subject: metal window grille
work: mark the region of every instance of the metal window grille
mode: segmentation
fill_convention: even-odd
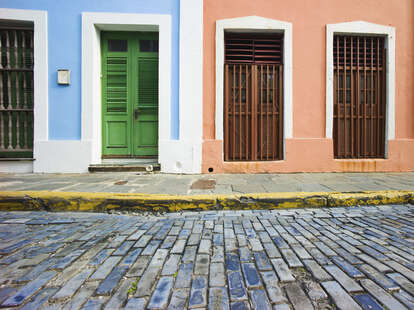
[[[225,41],[225,64],[224,73],[225,77],[224,98],[224,161],[259,161],[278,160],[282,159],[283,147],[283,36],[278,34],[271,35],[249,34],[226,34]]]
[[[4,23],[0,23],[0,157],[11,157],[15,158],[22,157],[33,157],[33,151],[33,68],[34,64],[33,45],[33,26],[28,26],[8,25]]]
[[[334,126],[333,130],[334,150],[334,157],[343,159],[350,158],[383,158],[385,153],[385,111],[386,71],[385,67],[386,61],[386,54],[383,37],[350,36],[344,35],[335,35],[333,51],[334,63]]]

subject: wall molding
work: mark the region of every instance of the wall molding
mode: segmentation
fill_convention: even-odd
[[[388,140],[392,140],[395,139],[395,27],[380,25],[362,21],[352,21],[354,22],[349,22],[326,25],[326,138],[332,139],[333,135],[333,82],[334,78],[333,69],[333,42],[334,34],[350,34],[373,35],[382,35],[386,37],[386,41],[387,53],[386,57],[387,61],[386,72],[387,89],[386,94],[386,131],[385,135],[386,141],[386,155],[388,152]]]
[[[34,110],[34,125],[33,158],[37,160],[42,160],[38,151],[37,144],[40,141],[48,140],[48,84],[48,45],[47,12],[38,10],[8,9],[2,8],[0,11],[0,19],[23,21],[28,21],[33,22],[34,26]],[[36,172],[36,161],[33,162],[33,168]],[[18,172],[21,170],[17,168]]]
[[[203,123],[203,0],[180,0],[180,76],[179,99],[180,131],[179,138],[181,143],[180,152],[176,150],[183,158],[179,159],[165,167],[165,171],[172,172],[201,173],[202,154],[201,149],[202,145]],[[172,154],[171,159],[179,156]]]
[[[216,110],[215,119],[215,140],[223,140],[223,103],[224,97],[223,93],[224,83],[224,31],[242,31],[246,32],[259,30],[265,32],[276,32],[284,34],[284,48],[283,52],[284,58],[284,72],[283,76],[284,82],[284,94],[283,109],[284,113],[283,118],[284,140],[293,137],[292,94],[292,90],[293,86],[292,81],[292,24],[288,22],[265,18],[257,16],[242,17],[229,19],[216,20],[216,95],[215,106]]]
[[[102,147],[101,116],[101,54],[100,31],[159,31],[159,131],[158,133],[160,150],[159,155],[159,161],[162,167],[164,161],[168,159],[168,154],[165,154],[163,144],[170,140],[171,134],[171,69],[172,41],[171,16],[163,14],[136,14],[114,13],[100,13],[82,12],[82,19],[82,137],[82,141],[90,142],[92,147],[91,154],[90,163],[96,164],[101,162]]]

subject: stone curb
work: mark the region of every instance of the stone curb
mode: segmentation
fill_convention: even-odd
[[[369,205],[401,204],[414,203],[414,191],[400,191],[373,191],[351,192],[292,192],[270,193],[258,193],[234,195],[177,195],[143,194],[98,193],[76,192],[23,191],[8,191],[0,192],[0,211],[41,211],[62,212],[66,211],[95,212],[123,211],[136,212],[175,212],[189,210],[195,211],[222,210],[247,210],[301,208],[308,207],[312,208]]]

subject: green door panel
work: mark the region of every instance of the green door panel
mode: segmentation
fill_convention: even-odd
[[[102,150],[102,155],[137,156],[153,156],[158,154],[158,33],[102,32]]]
[[[158,58],[154,57],[138,57],[138,92],[137,101],[135,107],[135,114],[136,118],[134,124],[134,151],[135,155],[158,155]]]

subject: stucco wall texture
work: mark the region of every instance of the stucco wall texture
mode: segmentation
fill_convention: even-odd
[[[203,129],[203,158],[202,171],[208,173],[209,168],[213,168],[214,173],[234,173],[247,172],[252,173],[291,172],[414,171],[414,0],[289,0],[204,0],[204,39],[203,112],[204,116]],[[281,161],[265,162],[223,162],[223,141],[215,139],[215,30],[217,20],[254,15],[292,23],[293,43],[293,139],[285,139],[285,159]],[[325,139],[326,47],[326,24],[361,21],[396,27],[395,70],[395,139],[388,141],[388,159],[350,160],[335,160],[333,154],[333,139]]]

